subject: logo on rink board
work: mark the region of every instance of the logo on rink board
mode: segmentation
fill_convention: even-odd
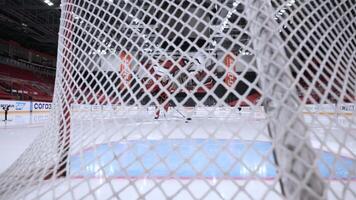
[[[341,105],[340,108],[341,111],[355,111],[356,109],[356,105]]]
[[[10,108],[16,107],[12,104],[0,104],[0,108],[1,108],[5,107],[10,106]]]
[[[33,106],[35,110],[47,110],[51,109],[52,104],[50,103],[34,103],[34,106]]]
[[[21,111],[22,109],[23,111],[26,104],[25,102],[16,102],[15,106],[15,110]]]

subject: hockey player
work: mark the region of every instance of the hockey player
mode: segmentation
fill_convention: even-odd
[[[160,92],[161,88],[166,86],[169,85],[167,89],[169,93],[173,93],[175,91],[176,87],[174,87],[172,82],[170,78],[171,72],[169,69],[172,67],[157,64],[153,64],[153,74],[156,80],[158,80],[158,85],[159,83],[158,89],[159,87],[158,92]],[[164,112],[168,112],[169,106],[169,99],[168,101],[169,95],[168,97],[167,91],[164,91],[158,95],[157,100],[159,104],[160,105],[156,105],[156,110],[154,119],[158,119],[160,117],[161,109],[162,104],[163,106]]]
[[[205,56],[202,52],[198,51],[194,56],[192,59],[191,63],[187,70],[188,70],[189,74],[188,80],[189,78],[190,77],[197,77],[200,73],[204,73],[205,65],[206,64],[205,61],[206,61]],[[192,120],[192,116],[193,112],[188,112],[185,117],[186,117],[186,123],[191,120]],[[193,80],[189,80],[189,81],[193,81],[194,82]]]
[[[2,121],[7,121],[8,119],[8,113],[10,106],[11,105],[7,105],[3,107],[3,108],[5,115],[5,119]]]

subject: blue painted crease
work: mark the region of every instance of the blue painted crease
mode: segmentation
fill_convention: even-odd
[[[183,140],[176,139],[174,140],[150,140],[142,141],[138,140],[121,143],[111,143],[98,145],[94,148],[86,150],[71,156],[70,161],[70,172],[71,176],[92,177],[104,176],[113,177],[171,177],[192,178],[196,177],[209,178],[271,178],[276,177],[277,172],[272,155],[272,147],[271,142],[234,140],[209,140],[205,139]],[[345,179],[356,178],[356,160],[344,157],[341,157],[329,152],[320,152],[320,158],[317,162],[319,172],[324,178],[337,179]]]

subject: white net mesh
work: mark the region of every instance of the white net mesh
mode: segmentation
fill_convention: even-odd
[[[0,199],[226,199],[356,199],[356,126],[355,122],[356,58],[356,2],[352,0],[331,1],[319,0],[195,0],[62,0],[62,12],[59,39],[57,74],[53,109],[49,124],[40,136],[10,168],[0,176]]]

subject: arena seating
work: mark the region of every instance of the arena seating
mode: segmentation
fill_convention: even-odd
[[[26,100],[47,101],[51,101],[52,99],[53,86],[54,82],[54,77],[49,77],[40,75],[35,73],[35,72],[3,64],[0,64],[0,99]]]

